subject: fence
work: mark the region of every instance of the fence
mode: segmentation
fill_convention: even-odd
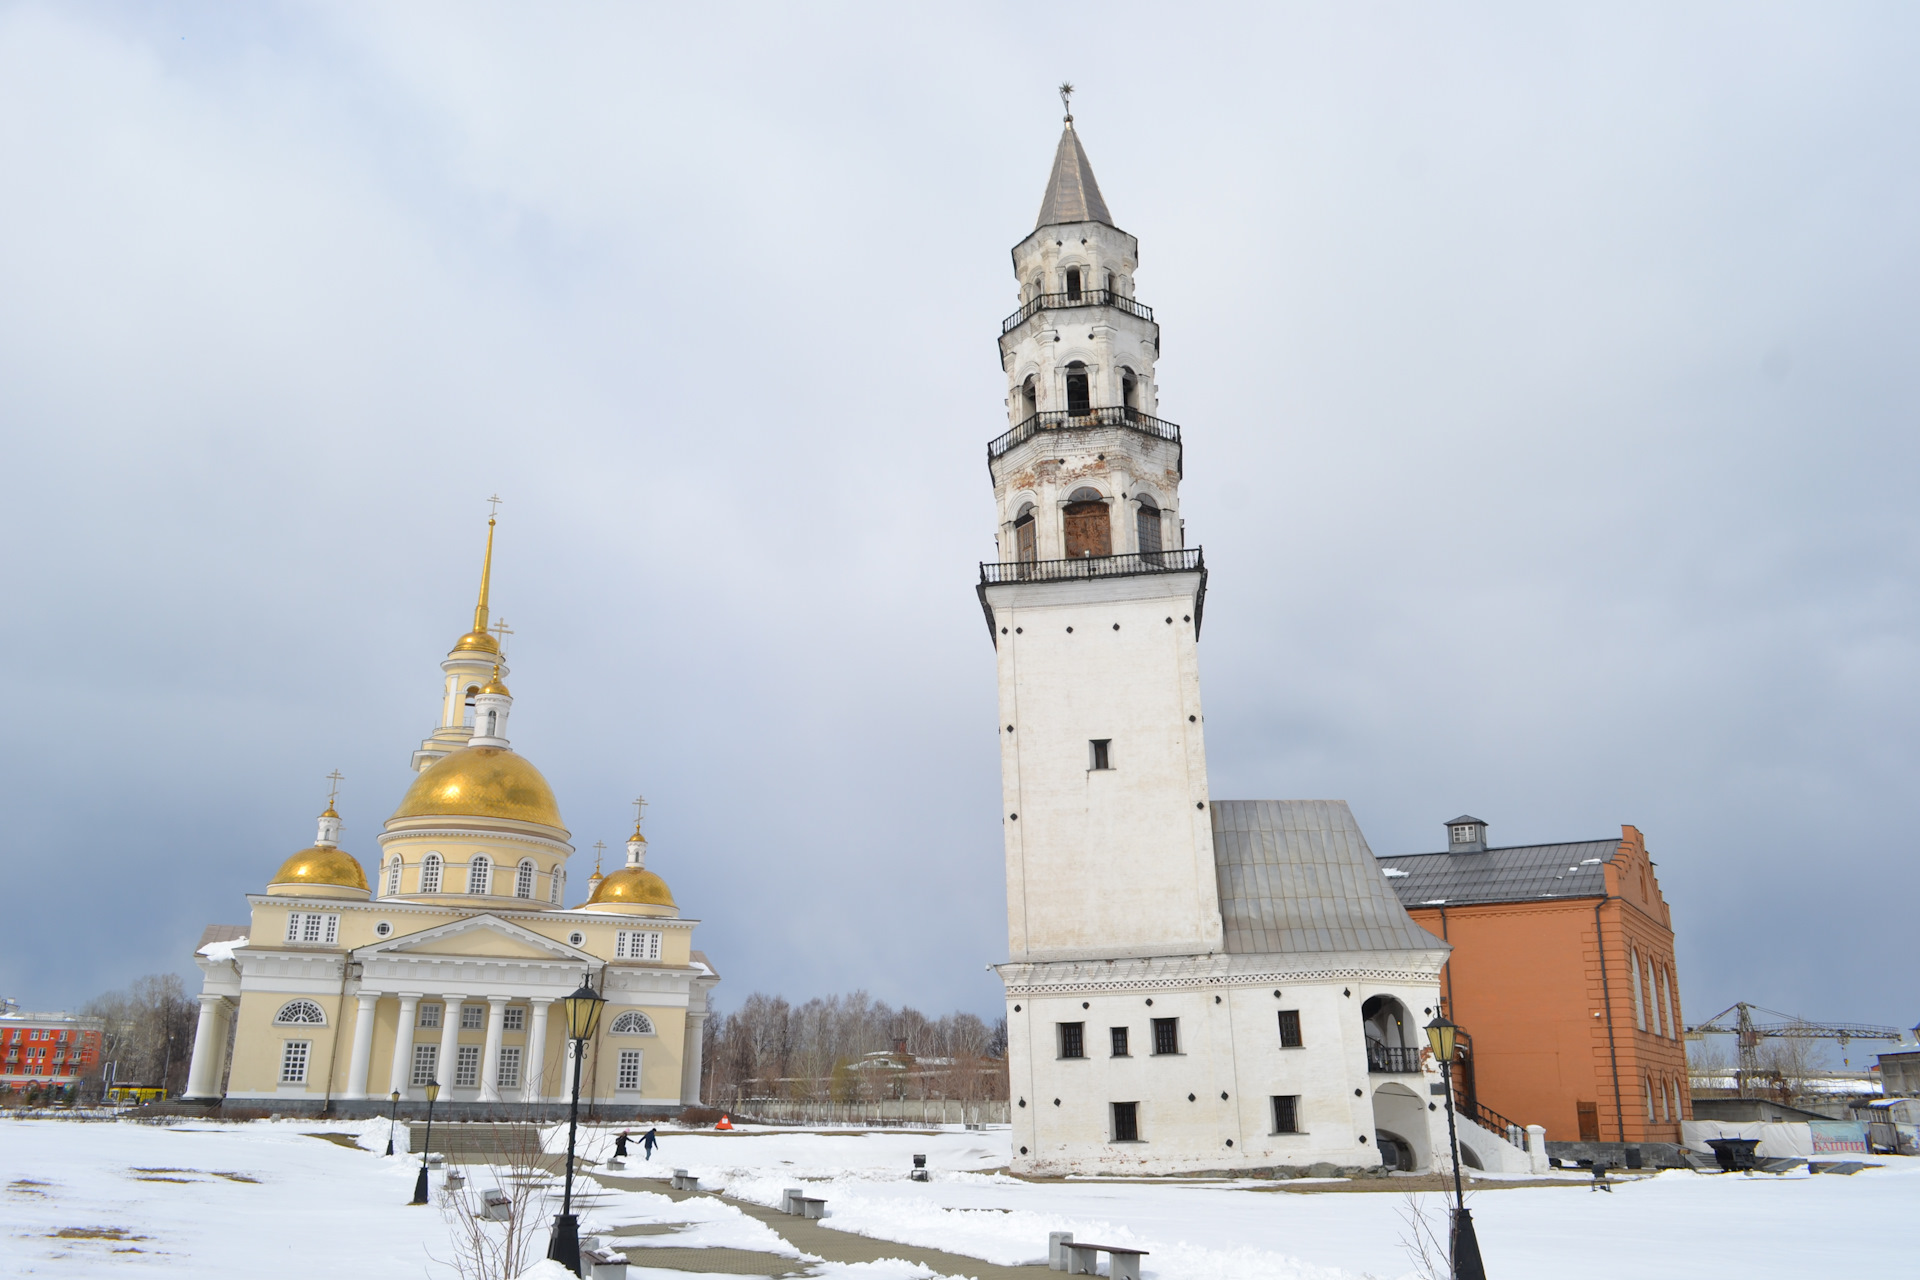
[[[1006,1100],[970,1101],[931,1099],[884,1100],[848,1103],[765,1098],[741,1098],[733,1105],[736,1113],[751,1120],[796,1124],[843,1124],[874,1127],[947,1124],[1010,1124],[1010,1103]]]

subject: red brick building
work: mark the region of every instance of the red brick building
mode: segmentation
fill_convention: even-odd
[[[1520,1124],[1541,1123],[1552,1141],[1680,1142],[1680,1122],[1692,1116],[1671,919],[1641,832],[1625,825],[1619,839],[1489,848],[1485,822],[1465,815],[1448,823],[1449,847],[1444,852],[1379,859],[1383,870],[1413,919],[1454,947],[1442,977],[1442,999],[1449,1016],[1472,1036],[1471,1088],[1479,1105]]]
[[[22,1091],[32,1088],[65,1088],[76,1084],[85,1073],[100,1061],[103,1023],[100,1019],[57,1013],[22,1012],[9,1004],[0,1014],[0,1088]]]

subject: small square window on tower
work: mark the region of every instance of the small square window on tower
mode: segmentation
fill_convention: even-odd
[[[1101,771],[1112,769],[1110,751],[1111,740],[1105,739],[1090,740],[1090,770]]]
[[[1271,1100],[1273,1115],[1273,1132],[1277,1134],[1300,1133],[1298,1122],[1299,1095],[1272,1096]]]

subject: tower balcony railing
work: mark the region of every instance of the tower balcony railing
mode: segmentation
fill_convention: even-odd
[[[1173,550],[1140,552],[1106,556],[1093,556],[1064,559],[986,563],[980,565],[982,585],[1024,582],[1060,581],[1105,578],[1188,571],[1205,571],[1201,547]]]
[[[1076,293],[1049,293],[1037,295],[1003,321],[1003,336],[1033,316],[1045,310],[1101,306],[1111,306],[1149,322],[1153,322],[1153,312],[1150,308],[1114,290],[1106,289],[1083,289]]]
[[[1414,1047],[1391,1046],[1370,1040],[1365,1044],[1369,1072],[1379,1074],[1414,1074],[1422,1071],[1421,1050]]]
[[[988,447],[989,461],[996,459],[1040,432],[1105,427],[1120,427],[1179,444],[1181,437],[1179,426],[1127,406],[1089,408],[1084,411],[1044,411],[1030,416],[990,443]]]

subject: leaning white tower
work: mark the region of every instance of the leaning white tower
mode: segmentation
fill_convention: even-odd
[[[1015,1169],[1036,1174],[1285,1167],[1426,1167],[1435,1148],[1427,1069],[1419,1059],[1414,1018],[1433,1014],[1446,944],[1415,926],[1382,876],[1343,801],[1216,801],[1209,796],[1197,654],[1207,579],[1200,548],[1186,544],[1178,489],[1183,475],[1181,429],[1157,416],[1158,323],[1134,295],[1138,242],[1114,225],[1069,114],[1035,229],[1012,250],[1021,306],[1003,322],[1000,348],[1008,389],[1009,427],[987,449],[999,516],[997,560],[982,565],[979,593],[997,653],[1010,958],[997,968],[1006,988]]]

